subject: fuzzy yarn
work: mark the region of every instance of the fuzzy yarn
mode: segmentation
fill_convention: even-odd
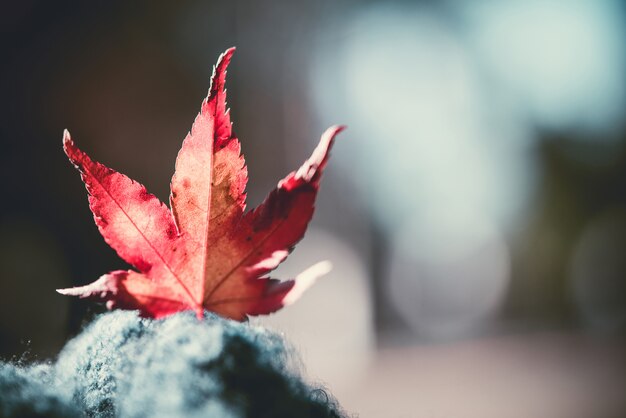
[[[192,312],[182,312],[161,320],[145,319],[130,311],[114,311],[100,316],[64,347],[54,364],[23,366],[11,363],[0,363],[0,417],[112,417],[129,418],[152,417],[212,417],[229,418],[258,417],[344,417],[336,403],[323,389],[306,384],[298,372],[294,355],[280,336],[259,327],[224,319],[209,313],[200,322]]]

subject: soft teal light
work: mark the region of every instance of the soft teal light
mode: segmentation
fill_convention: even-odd
[[[626,35],[623,4],[615,0],[581,0],[575,1],[553,0],[498,1],[458,2],[468,23],[469,42],[475,47],[497,86],[510,94],[509,100],[513,101],[541,125],[558,129],[569,128],[602,131],[610,130],[623,121],[626,91]]]

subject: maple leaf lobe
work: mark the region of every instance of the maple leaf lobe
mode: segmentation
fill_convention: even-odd
[[[126,261],[138,270],[114,271],[85,286],[58,290],[63,294],[106,302],[108,308],[138,309],[144,316],[159,318],[182,310],[194,310],[200,319],[206,309],[235,320],[244,320],[250,315],[268,314],[292,303],[321,275],[328,271],[330,264],[326,262],[318,263],[290,280],[281,281],[265,276],[282,262],[302,237],[312,216],[320,179],[336,135],[344,128],[340,126],[331,127],[322,136],[319,144],[302,166],[282,179],[261,205],[246,213],[246,198],[247,170],[240,143],[233,131],[226,103],[225,76],[235,48],[231,48],[220,56],[214,68],[209,91],[176,158],[175,171],[171,182],[170,209],[138,182],[93,160],[76,146],[66,129],[63,140],[64,152],[79,171],[88,191],[90,207],[99,230],[107,243]]]

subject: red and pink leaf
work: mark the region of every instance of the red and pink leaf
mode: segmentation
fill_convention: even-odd
[[[142,185],[119,173],[91,159],[73,143],[68,132],[64,133],[64,149],[71,161],[79,170],[89,193],[89,203],[99,230],[109,245],[126,261],[138,270],[116,271],[106,274],[89,285],[58,291],[63,294],[104,301],[109,308],[138,309],[143,315],[157,318],[183,310],[194,310],[200,318],[206,309],[236,320],[244,320],[247,316],[271,313],[293,302],[322,274],[328,270],[329,263],[318,263],[292,280],[280,281],[263,276],[278,266],[303,236],[312,216],[320,179],[335,137],[344,128],[333,127],[326,131],[310,158],[296,171],[284,178],[259,207],[245,214],[247,172],[239,141],[234,134],[226,104],[225,76],[235,48],[231,48],[221,55],[213,73],[210,90],[179,152],[171,185],[170,210]]]

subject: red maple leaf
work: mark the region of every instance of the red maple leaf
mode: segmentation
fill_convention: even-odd
[[[108,308],[138,309],[144,316],[159,318],[182,310],[194,310],[201,318],[205,309],[236,320],[244,320],[247,316],[271,313],[295,301],[314,280],[330,268],[327,262],[318,263],[291,280],[281,281],[264,276],[279,265],[302,237],[312,216],[321,175],[336,134],[344,128],[335,125],[326,131],[310,158],[297,170],[287,175],[256,209],[245,212],[247,169],[226,107],[225,76],[234,48],[221,55],[214,69],[209,92],[178,154],[171,184],[170,209],[141,185],[128,177],[94,161],[76,146],[65,130],[63,141],[65,153],[78,169],[89,193],[89,204],[100,233],[117,254],[137,270],[117,270],[104,275],[90,285],[58,290],[62,294],[105,301]]]

